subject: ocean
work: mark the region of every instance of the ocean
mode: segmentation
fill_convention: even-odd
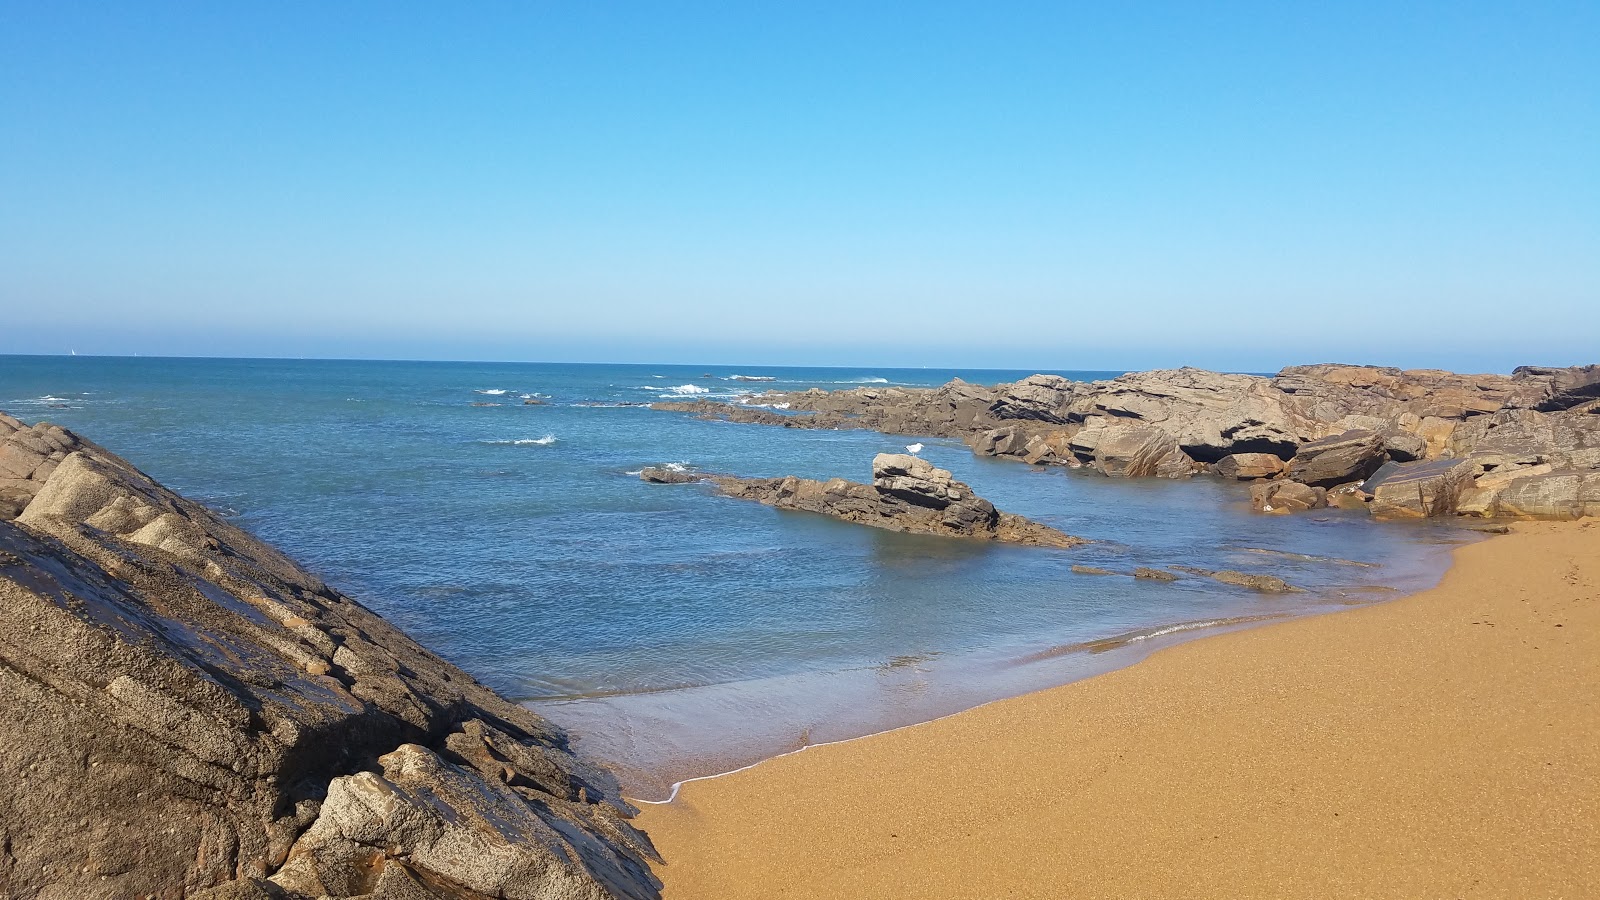
[[[1032,371],[0,356],[0,409],[28,422],[49,420],[75,430],[272,543],[484,682],[571,730],[575,747],[613,765],[632,797],[660,801],[678,780],[718,773],[805,746],[907,725],[1127,664],[1164,645],[1218,629],[1383,600],[1434,583],[1469,532],[1441,522],[1374,523],[1361,513],[1326,510],[1285,518],[1252,514],[1246,486],[1202,478],[1182,482],[1127,480],[975,457],[957,440],[707,422],[639,406],[657,399],[731,399],[759,390],[1012,381]],[[1096,542],[1070,551],[889,533],[716,496],[704,485],[645,485],[635,475],[642,466],[674,463],[727,474],[869,480],[872,456],[923,442],[922,454],[1001,507]],[[1074,564],[1120,569],[1182,565],[1278,574],[1308,593],[1266,596],[1195,577],[1168,583],[1071,573]],[[1085,381],[1121,373],[1059,371]]]

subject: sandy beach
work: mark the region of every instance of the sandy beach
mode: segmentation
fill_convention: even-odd
[[[894,732],[791,754],[729,776],[686,784],[673,804],[646,807],[639,820],[667,862],[657,867],[669,900],[756,898],[1307,897],[1600,897],[1600,527],[1582,522],[1517,524],[1513,533],[1462,548],[1439,587],[1395,602],[1210,637],[1167,649],[1130,668]]]

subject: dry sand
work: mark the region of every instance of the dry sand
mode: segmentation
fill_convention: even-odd
[[[741,773],[685,785],[675,803],[647,808],[640,819],[663,855],[667,900],[761,898],[1360,897],[1600,897],[1600,524],[1538,523],[1462,549],[1440,587],[1396,602],[1206,638],[1160,652],[1130,668],[915,727],[774,759]]]

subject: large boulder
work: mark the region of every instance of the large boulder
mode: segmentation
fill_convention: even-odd
[[[1383,436],[1368,430],[1353,430],[1303,444],[1286,469],[1286,477],[1291,480],[1315,487],[1327,488],[1368,478],[1389,458]]]
[[[1243,453],[1226,456],[1214,465],[1214,472],[1220,477],[1236,480],[1255,480],[1275,477],[1285,469],[1285,462],[1276,455],[1259,453]]]
[[[562,731],[486,688],[272,548],[151,480],[125,461],[66,433],[69,447],[14,520],[0,522],[0,894],[17,897],[357,897],[652,899],[658,893],[648,840],[626,822],[631,812],[611,775],[572,754]]]
[[[1307,485],[1292,481],[1264,481],[1252,485],[1251,496],[1253,510],[1259,512],[1277,514],[1284,514],[1322,508],[1327,505],[1327,492],[1322,488]]]
[[[1093,464],[1095,469],[1105,475],[1127,477],[1154,477],[1185,478],[1202,471],[1203,467],[1187,456],[1173,435],[1161,428],[1153,426],[1108,429],[1095,445]]]
[[[1360,487],[1372,497],[1368,509],[1378,518],[1440,517],[1455,514],[1463,493],[1471,488],[1478,466],[1469,460],[1436,460],[1385,464]]]

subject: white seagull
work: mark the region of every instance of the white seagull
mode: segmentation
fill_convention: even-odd
[[[914,455],[920,453],[925,446],[920,442],[909,445],[907,445],[905,449],[910,453]]]

